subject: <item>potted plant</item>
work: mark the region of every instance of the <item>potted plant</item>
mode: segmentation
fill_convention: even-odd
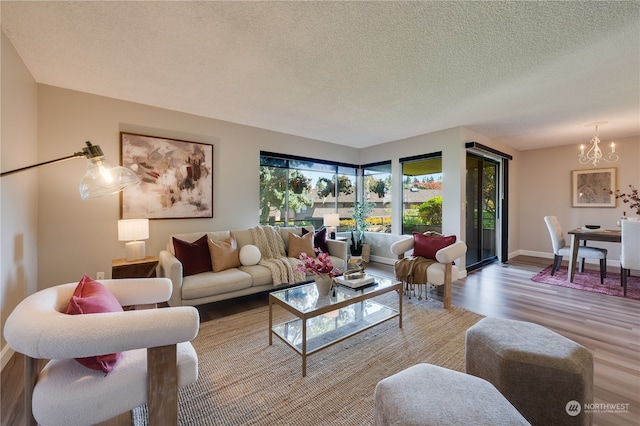
[[[365,231],[367,227],[366,220],[372,212],[374,205],[373,203],[354,201],[354,210],[352,216],[354,223],[354,230],[351,231],[351,238],[350,251],[353,256],[361,256],[365,235]]]

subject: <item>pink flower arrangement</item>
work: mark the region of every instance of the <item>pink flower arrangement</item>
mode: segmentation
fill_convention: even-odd
[[[340,270],[334,269],[332,262],[327,253],[320,252],[320,249],[314,249],[318,254],[316,258],[310,257],[306,253],[302,253],[299,258],[305,263],[296,267],[298,271],[303,271],[307,273],[322,274],[328,274],[332,278],[339,273]]]

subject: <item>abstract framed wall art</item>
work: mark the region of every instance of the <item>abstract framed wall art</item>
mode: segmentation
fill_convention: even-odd
[[[121,132],[121,159],[122,165],[134,171],[141,180],[140,185],[125,189],[121,194],[121,218],[175,219],[182,218],[213,218],[213,146],[209,144]]]
[[[616,196],[610,193],[616,189],[616,168],[608,168],[604,169],[576,170],[572,171],[572,207],[616,207]]]

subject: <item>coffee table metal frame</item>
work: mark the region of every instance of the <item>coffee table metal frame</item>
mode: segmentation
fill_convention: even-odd
[[[337,285],[335,297],[318,297],[314,282],[269,293],[269,345],[273,344],[272,335],[277,336],[302,356],[302,377],[306,376],[307,356],[326,348],[377,325],[397,317],[399,325],[402,329],[402,283],[390,278],[375,276],[377,285],[355,290]],[[350,314],[355,314],[356,318],[340,327],[336,326],[331,332],[320,332],[310,337],[316,340],[315,344],[310,344],[308,337],[309,320],[325,315],[336,317],[340,315],[341,309],[349,308],[354,307]],[[296,318],[277,325],[273,324],[273,305],[277,305],[296,316]],[[370,299],[394,291],[398,294],[398,308],[394,309]],[[289,335],[288,331],[301,329],[301,334],[296,341]]]

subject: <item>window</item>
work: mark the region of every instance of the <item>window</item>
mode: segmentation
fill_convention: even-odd
[[[364,187],[363,200],[374,204],[373,210],[367,222],[367,231],[374,232],[391,233],[391,227],[392,193],[391,190],[391,161],[362,166],[363,172]]]
[[[339,212],[341,220],[341,228],[348,229],[348,223],[343,222],[351,218],[352,208],[356,195],[357,166],[313,159],[261,152],[260,161],[260,223],[265,224],[286,226],[299,225],[312,225],[317,229],[323,225],[324,214]]]
[[[409,234],[416,232],[434,231],[442,232],[442,187],[443,183],[442,164],[442,154],[439,152],[427,155],[400,159],[403,173],[403,213],[402,234]]]

